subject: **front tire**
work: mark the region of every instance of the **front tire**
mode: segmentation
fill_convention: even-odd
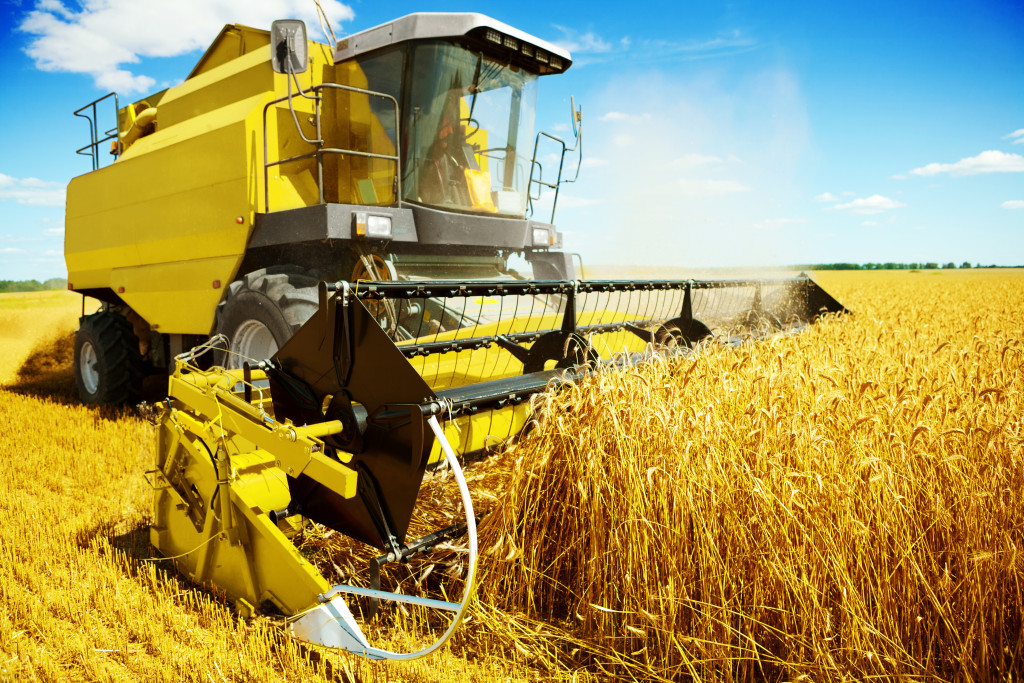
[[[318,308],[318,279],[296,268],[278,267],[257,270],[232,283],[218,311],[215,333],[224,334],[228,339],[230,351],[220,363],[230,369],[239,369],[246,361],[254,363],[269,358],[285,344],[299,327],[309,319]]]
[[[84,403],[94,405],[113,405],[126,403],[138,397],[141,391],[142,363],[138,341],[131,324],[124,316],[112,311],[102,311],[82,318],[75,340],[74,367],[79,396]]]

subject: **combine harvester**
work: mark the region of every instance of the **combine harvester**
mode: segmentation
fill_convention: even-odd
[[[567,157],[579,161],[581,115],[573,108],[573,145],[532,129],[538,76],[565,72],[572,60],[564,50],[479,14],[413,14],[326,45],[308,41],[301,21],[276,21],[269,32],[227,25],[182,84],[122,107],[113,93],[75,112],[90,122],[92,171],[72,181],[67,192],[66,244],[70,288],[103,302],[98,313],[82,317],[74,348],[77,384],[86,403],[122,403],[137,398],[145,375],[170,376],[168,398],[159,405],[156,468],[147,474],[156,492],[152,544],[196,582],[216,585],[246,613],[261,608],[285,614],[292,636],[376,658],[413,658],[437,649],[458,626],[472,591],[476,546],[474,512],[455,454],[479,451],[520,431],[529,420],[531,395],[604,366],[629,366],[657,353],[683,353],[702,340],[739,341],[799,329],[841,306],[806,276],[772,280],[582,280],[552,221]],[[401,655],[370,646],[343,597],[350,594],[455,613],[433,646]],[[379,569],[467,535],[470,555],[460,602],[379,591]],[[312,521],[382,551],[370,567],[369,588],[330,584],[293,544],[296,533]],[[408,528],[425,470],[446,459],[459,482],[466,521],[412,540]],[[550,222],[530,218],[542,189],[553,194]],[[538,158],[552,144],[562,161],[546,175]],[[118,127],[104,133],[98,125],[100,109],[113,106]],[[109,141],[115,161],[101,165],[99,147]]]

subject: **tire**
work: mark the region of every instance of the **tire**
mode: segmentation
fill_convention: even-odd
[[[75,336],[74,363],[76,382],[80,398],[84,403],[94,405],[112,405],[123,404],[138,398],[141,394],[142,372],[142,360],[139,349],[139,342],[130,323],[124,316],[112,311],[102,311],[82,318],[79,329]]]
[[[256,362],[269,358],[287,342],[298,328],[314,314],[319,307],[318,290],[319,279],[298,268],[282,266],[253,271],[229,286],[223,302],[219,305],[215,333],[224,335],[228,338],[230,353],[222,354],[218,362],[226,368],[239,369],[246,360]]]

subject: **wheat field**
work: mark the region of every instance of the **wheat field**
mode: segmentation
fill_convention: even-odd
[[[856,314],[825,320],[802,333],[731,348],[708,347],[683,359],[653,362],[627,373],[606,372],[537,399],[537,423],[522,438],[466,471],[481,519],[481,574],[472,616],[442,653],[411,664],[380,664],[302,646],[282,636],[273,617],[239,618],[226,600],[182,581],[148,546],[149,490],[141,475],[152,459],[152,427],[131,412],[87,408],[74,403],[69,349],[80,300],[64,293],[34,302],[24,295],[0,295],[0,378],[0,622],[0,680],[348,681],[745,680],[1019,680],[1024,665],[1024,270],[819,273],[818,282]],[[344,547],[311,537],[306,552],[326,566],[345,566]],[[400,646],[416,625],[391,617],[375,636]],[[450,493],[451,480],[437,475],[425,487],[421,524],[431,521],[429,500]]]

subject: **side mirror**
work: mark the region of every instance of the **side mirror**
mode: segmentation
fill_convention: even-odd
[[[297,74],[303,73],[307,70],[308,62],[308,48],[305,23],[300,20],[277,20],[271,24],[271,50],[272,66],[275,72]]]
[[[579,138],[582,121],[582,106],[578,109],[576,108],[573,95],[571,97],[570,103],[571,105],[571,118],[573,129],[574,137]]]

